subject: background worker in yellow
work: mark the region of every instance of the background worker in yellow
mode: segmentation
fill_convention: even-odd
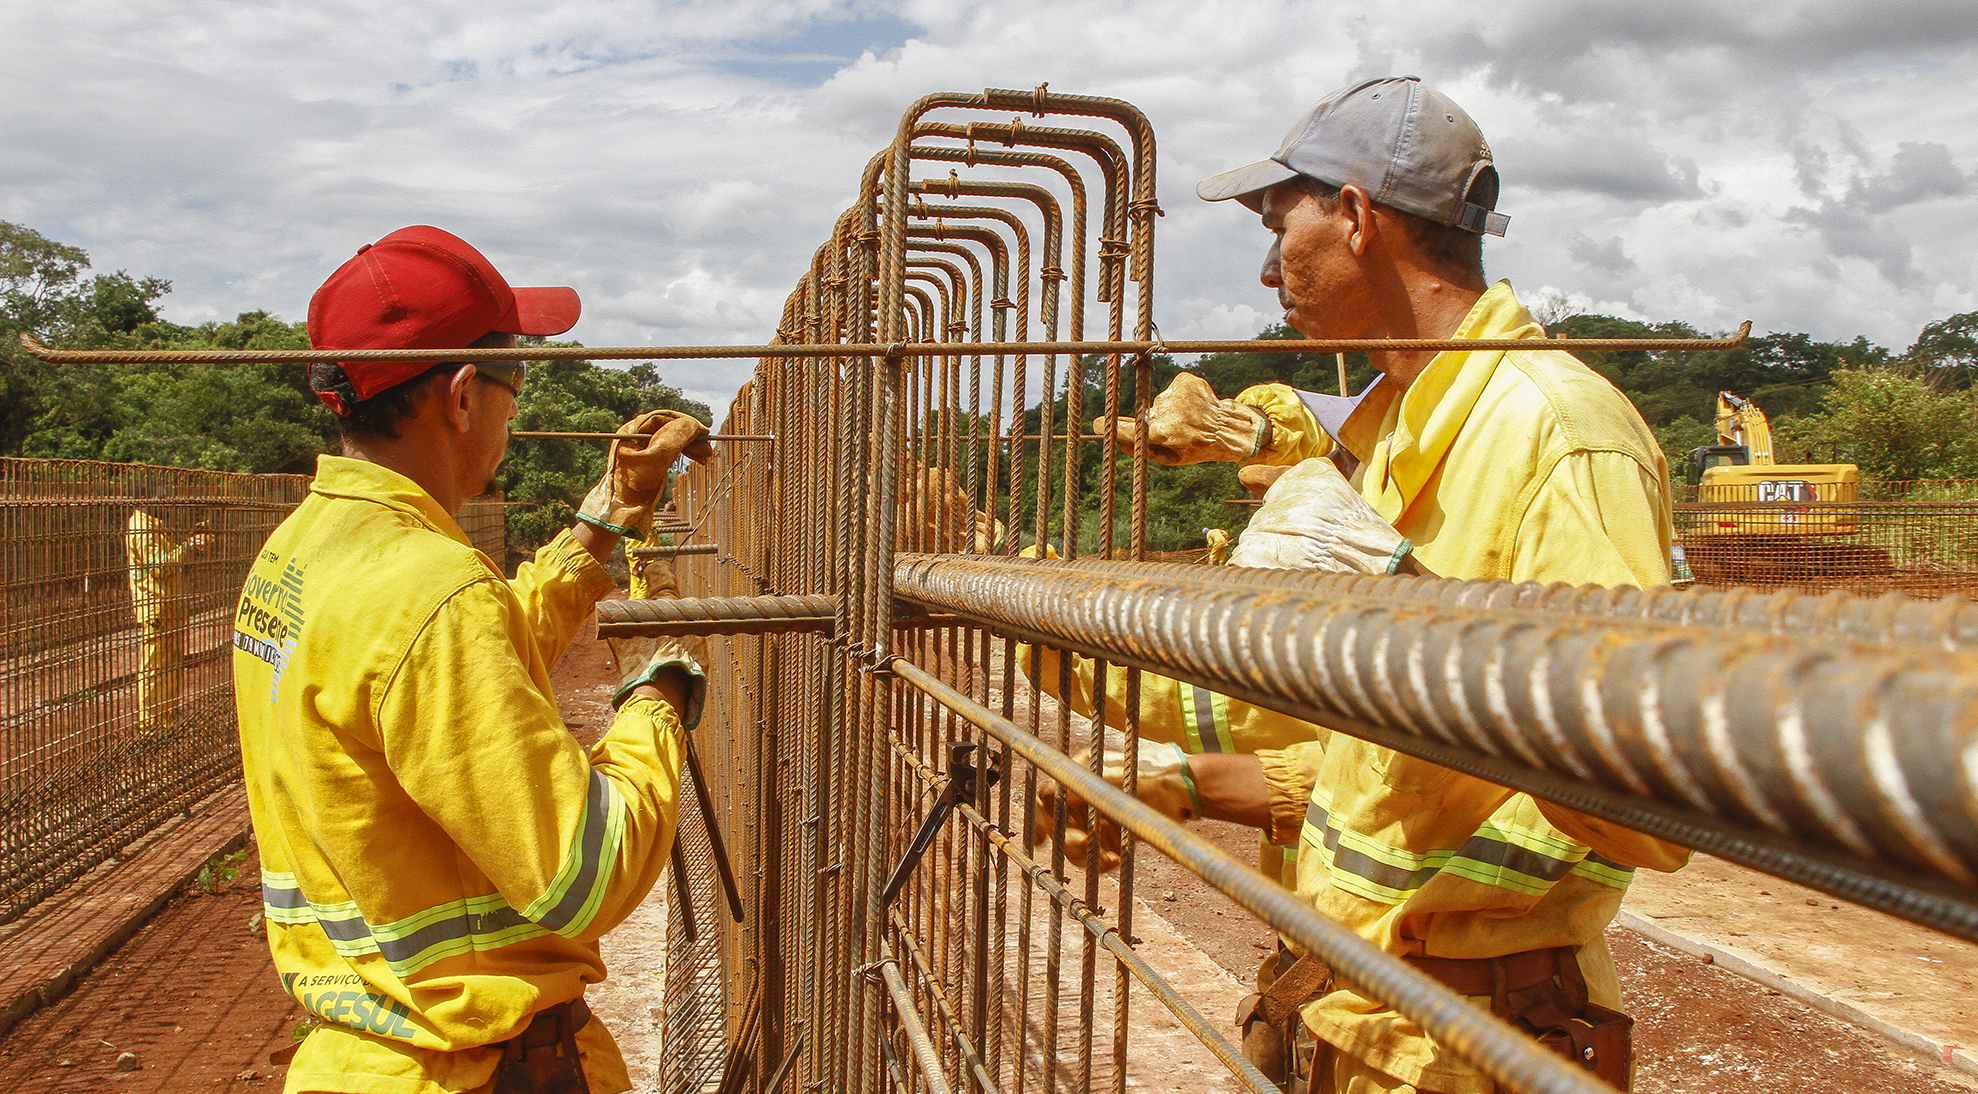
[[[139,503],[128,520],[125,541],[133,616],[140,630],[140,661],[137,690],[140,725],[149,728],[164,725],[177,716],[183,689],[183,668],[189,605],[183,589],[182,571],[197,553],[211,545],[212,536],[198,532],[182,541],[175,538],[151,504]],[[155,503],[161,493],[154,483],[144,483],[139,490],[148,503]]]
[[[289,1091],[622,1091],[630,1086],[617,1046],[581,1002],[585,986],[605,977],[597,940],[641,901],[666,861],[676,825],[682,734],[697,719],[702,669],[678,647],[653,642],[617,650],[622,674],[612,729],[587,752],[560,720],[549,670],[612,580],[601,563],[624,533],[648,522],[677,456],[712,457],[702,423],[666,410],[639,415],[624,431],[652,439],[614,443],[606,474],[581,507],[578,520],[508,579],[470,544],[454,519],[466,497],[484,492],[502,457],[522,377],[520,363],[349,362],[311,367],[311,385],[337,413],[344,456],[322,456],[309,495],[259,552],[236,613],[234,667],[243,763],[261,857],[266,930],[283,987],[322,1023],[300,1046],[287,1077]],[[515,334],[559,334],[575,323],[580,303],[569,288],[512,289],[476,249],[439,229],[415,226],[360,249],[312,298],[308,331],[318,349],[513,345]]]
[[[1310,441],[1317,419],[1276,392],[1252,389],[1230,402],[1170,388],[1174,436],[1149,435],[1181,458],[1272,459],[1279,450],[1307,457],[1273,483],[1230,564],[1638,586],[1666,583],[1670,525],[1666,466],[1654,439],[1623,395],[1568,354],[1551,347],[1507,283],[1485,284],[1480,236],[1501,233],[1507,220],[1494,211],[1499,183],[1482,135],[1458,105],[1412,78],[1388,78],[1337,90],[1301,119],[1272,158],[1202,182],[1200,197],[1243,202],[1275,237],[1261,279],[1279,293],[1288,324],[1310,337],[1533,339],[1533,350],[1370,354],[1382,375],[1328,442]],[[1256,722],[1254,754],[1190,755],[1182,769],[1194,811],[1300,839],[1297,891],[1325,913],[1506,1017],[1564,1038],[1599,1029],[1599,1046],[1554,1046],[1624,1082],[1629,1068],[1616,977],[1602,938],[1635,867],[1677,869],[1685,850],[1317,726],[1302,741],[1271,748],[1264,740],[1292,736],[1295,723],[1230,704],[1232,725]],[[1280,969],[1278,1000],[1300,1016],[1292,1089],[1351,1092],[1419,1090],[1487,1094],[1495,1085],[1400,1016],[1309,962]],[[1142,726],[1147,725],[1150,679],[1143,677]],[[1259,431],[1243,451],[1243,420]]]

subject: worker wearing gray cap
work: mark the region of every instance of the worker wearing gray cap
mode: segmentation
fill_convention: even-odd
[[[1666,463],[1652,435],[1622,393],[1551,341],[1505,283],[1483,278],[1482,238],[1505,233],[1496,166],[1479,128],[1455,102],[1411,76],[1363,81],[1328,95],[1296,123],[1274,156],[1202,181],[1197,194],[1210,201],[1233,199],[1258,214],[1273,237],[1261,279],[1278,293],[1288,324],[1311,338],[1530,339],[1532,348],[1370,353],[1380,378],[1354,401],[1261,384],[1226,400],[1186,372],[1149,408],[1149,447],[1163,463],[1240,462],[1246,483],[1270,486],[1230,560],[1231,565],[1647,587],[1667,583],[1670,524]],[[1613,962],[1602,939],[1635,868],[1678,869],[1686,850],[1386,748],[1162,679],[1142,676],[1138,731],[1194,752],[1174,775],[1201,816],[1255,825],[1296,859],[1297,891],[1321,911],[1624,1088],[1633,1063]],[[1284,952],[1244,1014],[1246,1053],[1296,1092],[1490,1094],[1495,1084],[1399,1014],[1310,958]],[[1189,748],[1228,721],[1233,748]],[[1081,665],[1075,685],[1048,690],[1090,693],[1090,665]],[[1109,723],[1126,709],[1123,691],[1106,704]],[[1133,419],[1120,419],[1121,445],[1132,444]]]

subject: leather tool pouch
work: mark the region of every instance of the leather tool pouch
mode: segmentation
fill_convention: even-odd
[[[1280,1089],[1300,1094],[1309,1086],[1311,1057],[1315,1042],[1306,1031],[1301,1016],[1302,1006],[1331,990],[1332,971],[1315,957],[1294,958],[1290,952],[1280,949],[1278,975],[1265,992],[1246,997],[1238,1008],[1237,1023],[1243,1034],[1242,1050],[1246,1058]]]
[[[576,1032],[591,1019],[590,1013],[583,1000],[579,999],[539,1011],[523,1033],[502,1043],[502,1058],[495,1075],[492,1094],[590,1094],[576,1042]]]
[[[1507,990],[1502,986],[1493,992],[1493,1011],[1531,1034],[1544,1046],[1575,1062],[1622,1092],[1632,1089],[1632,1017],[1591,1003],[1573,948],[1563,947],[1551,951],[1557,966],[1555,975],[1541,983],[1517,990]]]

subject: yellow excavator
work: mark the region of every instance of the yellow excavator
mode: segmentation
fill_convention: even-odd
[[[1697,487],[1697,501],[1709,507],[1683,545],[1685,559],[1697,580],[1712,584],[1784,583],[1887,574],[1891,568],[1887,551],[1853,542],[1860,529],[1853,507],[1841,504],[1859,501],[1859,468],[1852,464],[1776,464],[1768,418],[1755,403],[1729,392],[1720,392],[1716,403],[1717,445],[1692,449],[1688,480]]]

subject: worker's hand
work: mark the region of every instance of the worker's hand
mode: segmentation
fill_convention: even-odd
[[[691,416],[670,409],[645,412],[624,424],[616,432],[636,439],[611,442],[605,474],[586,496],[577,513],[578,519],[622,536],[639,536],[638,527],[649,520],[665,488],[670,467],[683,455],[700,463],[708,463],[715,454],[705,425]],[[644,441],[635,438],[646,434],[652,435]]]
[[[1188,768],[1188,755],[1176,745],[1144,739],[1139,740],[1135,797],[1178,823],[1196,819],[1201,815],[1198,794]],[[1065,793],[1066,829],[1064,848],[1067,858],[1076,864],[1091,868],[1091,847],[1097,842],[1097,869],[1108,872],[1119,864],[1120,834],[1117,824],[1101,818],[1097,832],[1087,831],[1087,804],[1077,794]],[[1045,779],[1038,790],[1030,841],[1033,846],[1050,839],[1055,829],[1057,800],[1060,790],[1056,783]],[[1123,787],[1125,774],[1124,735],[1108,729],[1105,742],[1104,776],[1111,785]],[[1082,767],[1091,768],[1091,752],[1086,748],[1073,757]]]
[[[1218,399],[1209,383],[1193,373],[1182,372],[1153,401],[1148,410],[1148,455],[1157,462],[1169,466],[1209,462],[1237,462],[1255,455],[1271,442],[1271,424],[1264,412],[1228,399]],[[1117,417],[1116,443],[1124,452],[1133,452],[1136,419]],[[1107,420],[1101,416],[1093,422],[1094,433],[1104,434]]]
[[[706,691],[704,640],[696,636],[677,638],[634,637],[607,639],[619,674],[619,682],[612,699],[614,709],[621,707],[639,685],[653,683],[668,672],[676,672],[685,685],[682,707],[676,712],[684,729],[693,729],[700,719]],[[643,579],[646,598],[678,598],[679,592],[672,564],[666,560],[644,560]]]
[[[1277,479],[1269,488],[1229,559],[1232,566],[1385,574],[1398,572],[1414,546],[1389,525],[1344,477],[1330,459],[1321,457],[1305,460]]]
[[[186,542],[186,546],[191,550],[197,552],[209,549],[215,542],[215,537],[208,533],[201,532],[193,535]]]

